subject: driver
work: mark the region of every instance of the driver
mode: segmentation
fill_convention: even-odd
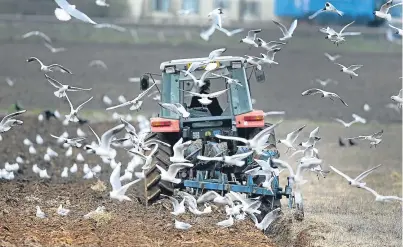
[[[207,105],[208,110],[209,110],[212,116],[220,116],[223,112],[222,108],[220,107],[218,99],[215,97],[213,98],[208,98],[213,101],[212,102],[211,104]],[[203,81],[206,83],[200,89],[199,93],[202,94],[206,94],[210,93],[210,80],[207,79]],[[199,107],[203,107],[203,105],[197,100],[201,98],[197,96],[193,96],[191,100],[191,103],[189,108]]]

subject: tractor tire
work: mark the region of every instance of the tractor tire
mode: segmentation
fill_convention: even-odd
[[[152,133],[147,136],[145,140],[157,139],[161,141],[165,142],[171,145],[171,148],[163,145],[159,145],[157,151],[154,155],[152,164],[152,168],[145,172],[146,178],[145,176],[144,195],[144,201],[146,205],[150,204],[159,198],[159,194],[165,194],[169,195],[173,194],[174,187],[172,183],[164,181],[161,181],[161,177],[160,172],[155,165],[157,164],[163,168],[163,169],[167,170],[172,163],[168,160],[173,154],[172,146],[176,143],[177,139],[176,140],[177,134],[163,133]]]

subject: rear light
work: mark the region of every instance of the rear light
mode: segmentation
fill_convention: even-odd
[[[264,117],[261,115],[258,115],[254,116],[246,116],[244,117],[244,121],[260,121],[264,120]]]
[[[171,126],[171,121],[154,121],[156,122],[152,122],[151,125],[153,127],[162,127]]]

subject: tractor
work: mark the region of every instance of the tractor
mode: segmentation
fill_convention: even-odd
[[[254,154],[246,158],[244,167],[225,166],[223,162],[211,161],[207,162],[196,159],[198,155],[213,157],[237,154],[250,151],[240,142],[222,140],[215,137],[217,134],[240,137],[250,139],[270,124],[264,122],[264,111],[253,109],[249,81],[247,77],[247,70],[244,58],[232,56],[220,56],[206,66],[201,66],[191,73],[199,79],[213,63],[214,70],[207,74],[204,78],[210,81],[211,88],[221,90],[229,88],[220,98],[220,111],[214,113],[204,106],[193,107],[189,104],[190,98],[187,92],[192,90],[194,82],[185,72],[193,63],[201,63],[208,58],[181,59],[164,62],[159,66],[162,73],[161,88],[159,88],[161,96],[161,103],[181,103],[190,114],[189,118],[184,118],[177,114],[162,107],[158,117],[150,118],[151,132],[147,139],[156,138],[171,145],[171,148],[160,144],[152,162],[167,170],[171,163],[169,159],[173,154],[172,146],[182,137],[184,141],[192,140],[192,144],[185,150],[185,157],[195,165],[191,168],[182,170],[176,176],[183,181],[179,184],[169,183],[161,180],[159,171],[155,166],[145,173],[145,203],[151,203],[159,198],[160,194],[172,195],[176,189],[187,191],[197,195],[213,190],[222,195],[230,191],[244,193],[252,197],[260,196],[262,203],[260,210],[266,212],[281,206],[280,199],[284,196],[288,198],[290,207],[293,202],[292,186],[289,178],[284,188],[280,186],[279,176],[272,180],[271,190],[261,186],[266,178],[262,176],[252,177],[244,172],[258,166],[254,159],[270,161],[272,157],[278,158],[279,154],[276,148],[276,141],[274,132],[269,136],[268,145],[261,155]],[[150,78],[154,80],[151,74],[141,77],[141,89],[146,90],[150,85]],[[223,76],[238,80],[238,84],[229,84]],[[271,166],[275,167],[272,162]]]

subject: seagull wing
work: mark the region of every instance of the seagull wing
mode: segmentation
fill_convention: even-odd
[[[57,67],[66,72],[70,74],[72,74],[72,72],[64,67],[58,64],[52,64],[48,66],[50,68]]]
[[[233,35],[241,32],[244,31],[244,28],[240,28],[238,29],[232,30],[229,32],[229,36],[232,36]]]
[[[348,106],[347,102],[346,104],[345,102],[340,96],[334,93],[331,93],[332,96],[337,98],[346,106]]]
[[[282,24],[274,20],[272,20],[274,24],[275,24],[279,27],[282,32],[285,37],[287,33],[288,32],[286,27]]]
[[[163,103],[157,102],[160,106],[168,110],[173,112],[178,113],[178,111],[177,107],[174,107],[176,106],[170,103]]]
[[[379,196],[379,194],[377,192],[370,188],[365,186],[360,187],[370,192],[375,196]]]
[[[102,135],[101,140],[100,147],[104,148],[104,149],[108,150],[112,139],[116,134],[125,128],[125,125],[123,124],[121,124],[107,131]]]
[[[391,25],[392,24],[388,24],[390,27],[398,31],[402,31],[402,29],[400,29]]]
[[[66,98],[70,106],[71,113],[73,110],[74,112],[74,108],[67,94],[65,94],[65,98]]]
[[[208,98],[213,98],[217,97],[221,95],[230,89],[228,88],[226,89],[212,93],[208,94]]]
[[[403,3],[403,2],[398,2],[400,3],[397,3],[389,7],[391,8],[388,9],[395,7],[399,5],[402,5]]]
[[[347,123],[342,120],[338,118],[334,118],[334,120],[344,125],[349,125]]]
[[[132,104],[132,102],[131,101],[127,101],[127,102],[114,106],[107,108],[106,109],[106,110],[110,110],[126,106]]]
[[[340,30],[339,35],[341,35],[344,30],[349,26],[353,24],[355,21],[353,21],[351,22],[345,26]]]
[[[197,156],[197,159],[205,161],[221,161],[224,159],[221,157],[211,157],[201,156]]]
[[[217,26],[216,25],[216,29],[224,33],[228,36],[231,36],[232,35],[231,32],[224,28]]]
[[[230,140],[242,142],[246,144],[247,142],[248,144],[248,140],[244,138],[232,136],[225,136],[217,134],[217,135],[214,136],[220,139],[229,140]]]
[[[73,7],[65,0],[55,0],[55,1],[59,7],[66,11],[67,13],[76,18],[85,22],[87,22],[93,24],[98,24],[92,20],[85,14]]]
[[[315,18],[316,16],[325,11],[326,10],[321,9],[315,12],[315,13],[308,17],[310,20]]]
[[[119,194],[124,195],[129,187],[132,186],[132,185],[137,183],[142,180],[142,178],[138,178],[140,179],[137,179],[133,181],[126,184],[119,189]],[[120,178],[119,179],[120,181]]]
[[[382,137],[384,131],[382,130],[372,135],[372,137],[377,138],[378,139]]]
[[[62,84],[56,80],[50,77],[46,74],[45,73],[45,77],[50,84],[54,86],[54,87],[59,89],[60,88],[64,85]]]
[[[281,120],[276,123],[264,129],[257,134],[256,133],[255,137],[252,139],[257,140],[261,138],[267,134],[269,134],[269,132],[273,132],[274,128],[275,128],[280,124],[282,123],[282,120]]]
[[[288,169],[290,174],[290,176],[295,176],[294,172],[291,166],[286,162],[282,160],[278,159],[272,159],[273,162],[277,164],[282,168]]]
[[[320,93],[324,94],[323,93],[324,91],[320,89],[314,88],[310,89],[309,89],[303,92],[302,93],[303,96],[308,95],[312,95]]]
[[[288,31],[289,34],[292,35],[297,26],[298,21],[296,18],[292,23]]]
[[[398,200],[403,202],[403,198],[402,198],[395,196],[385,196],[383,197],[387,200]]]
[[[76,110],[78,111],[87,103],[93,99],[93,97],[90,98],[86,101],[82,103],[82,104],[78,106]]]
[[[380,167],[381,165],[381,164],[368,170],[363,172],[355,178],[356,181],[360,181],[370,174],[371,173],[376,169]]]
[[[125,126],[126,131],[130,134],[133,135],[137,136],[136,134],[136,130],[134,126],[124,119],[122,118],[120,118],[121,121]]]
[[[69,91],[89,91],[93,89],[91,88],[82,88],[73,86],[69,86],[68,92]]]
[[[352,181],[352,179],[348,176],[335,168],[333,166],[329,166],[332,170],[338,174],[343,177],[348,181]]]
[[[101,145],[101,141],[99,137],[96,133],[91,127],[91,126],[88,125],[88,126],[93,133],[97,139],[98,143],[98,145]]]
[[[184,70],[181,71],[186,75],[190,76],[192,80],[196,83],[197,79],[193,74]]]
[[[262,230],[266,230],[271,223],[278,217],[278,213],[281,209],[279,208],[277,208],[272,211],[266,214],[266,215],[262,220],[260,223]]]
[[[26,110],[22,110],[20,111],[19,111],[9,114],[4,117],[0,123],[0,125],[4,124],[7,120],[13,117],[21,114],[25,112],[26,112]]]
[[[403,89],[400,89],[399,92],[398,96],[401,98],[403,97]]]
[[[319,127],[316,128],[312,131],[311,132],[309,136],[310,137],[316,137],[319,131]]]
[[[391,6],[393,1],[394,0],[390,0],[388,1],[382,5],[379,11],[384,13],[386,14]]]
[[[228,157],[232,160],[241,160],[246,158],[251,155],[254,151],[249,151],[249,152],[238,154],[236,154]]]
[[[213,191],[209,191],[207,192],[202,195],[197,199],[197,203],[200,203],[208,201],[214,200],[215,198],[220,196],[217,192]]]
[[[362,67],[364,65],[352,65],[348,67],[349,70],[354,71]]]
[[[180,170],[184,168],[189,168],[195,166],[191,163],[175,163],[170,165],[167,171],[168,175],[173,176],[171,177],[175,177],[176,175],[179,171]]]
[[[334,63],[336,64],[342,67],[343,68],[347,68],[343,65],[338,63]]]
[[[218,26],[214,23],[209,27],[210,28],[206,30],[201,32],[200,35],[204,40],[208,40],[209,38],[214,32],[217,27]]]
[[[361,35],[361,32],[346,32],[342,34],[340,35],[342,36],[354,36]]]
[[[111,174],[110,177],[110,183],[112,187],[112,190],[115,191],[119,190],[121,187],[120,176],[121,164],[118,164],[114,169]]]
[[[254,40],[255,38],[256,33],[258,33],[262,31],[262,29],[256,29],[252,30],[249,30],[248,32],[248,36],[246,36],[250,39]]]
[[[287,135],[286,139],[290,141],[292,143],[294,143],[297,138],[302,130],[307,126],[305,125],[296,130],[288,134]]]

